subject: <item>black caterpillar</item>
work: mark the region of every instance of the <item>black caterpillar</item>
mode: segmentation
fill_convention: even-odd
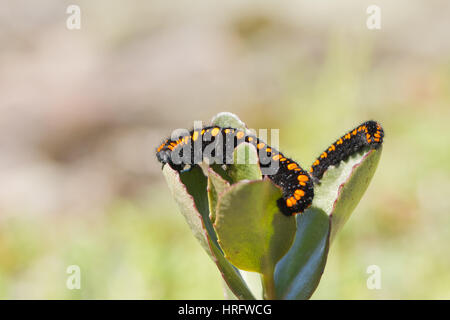
[[[231,164],[232,152],[216,152],[218,146],[220,151],[224,149],[232,150],[245,141],[255,146],[258,151],[260,166],[264,174],[263,169],[276,168],[275,172],[263,175],[283,189],[283,197],[277,200],[277,204],[281,212],[287,216],[301,213],[311,205],[314,195],[314,182],[319,182],[325,172],[330,165],[334,165],[366,147],[377,149],[382,143],[383,131],[380,125],[374,121],[367,121],[340,138],[318,157],[312,166],[309,173],[301,168],[294,160],[285,157],[282,153],[266,144],[255,136],[241,129],[226,127],[210,126],[190,131],[180,135],[175,139],[166,139],[156,150],[157,160],[164,164],[168,164],[175,170],[180,171],[185,170],[187,165],[196,165],[203,161],[204,157],[213,162],[224,164]],[[210,154],[205,153],[208,149]]]
[[[347,159],[351,155],[359,152],[366,147],[373,149],[377,149],[382,145],[384,134],[384,132],[380,124],[374,121],[367,121],[345,134],[329,147],[315,160],[310,169],[310,174],[316,182],[320,181],[324,173],[328,168],[329,166],[338,164],[342,161]]]

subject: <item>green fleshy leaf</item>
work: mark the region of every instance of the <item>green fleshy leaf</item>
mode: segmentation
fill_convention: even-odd
[[[234,183],[233,182],[232,178],[228,175],[227,171],[222,167],[222,165],[217,164],[213,164],[209,166],[206,167],[211,169],[219,175],[222,179],[226,181],[230,184]],[[206,173],[207,175],[207,170]],[[205,173],[205,170],[204,171]]]
[[[242,180],[260,180],[262,176],[258,163],[257,151],[253,145],[243,144],[234,150],[233,159],[236,165],[228,166],[225,171],[220,165],[212,165],[211,167],[217,174],[211,174],[211,169],[209,169],[208,189],[210,193],[209,196],[210,203],[211,221],[215,223],[215,214],[218,196],[232,184]],[[254,296],[258,299],[262,299],[263,295],[261,277],[260,273],[248,272],[243,270],[239,270],[242,277]],[[246,126],[236,115],[225,112],[219,114],[213,118],[212,125],[216,125],[220,127],[229,127],[246,130]],[[234,298],[227,289],[226,294],[227,297]]]
[[[209,216],[209,208],[207,194],[207,179],[204,175],[199,167],[195,167],[188,171],[181,174],[165,165],[163,169],[163,174],[169,186],[169,188],[181,212],[185,218],[194,235],[208,254],[216,264],[224,280],[228,285],[236,297],[240,299],[248,299],[253,300],[254,298],[238,271],[230,262],[226,260],[217,242],[217,237],[211,223]]]
[[[221,250],[214,244],[210,240],[210,244],[211,250],[215,258],[214,260],[225,282],[233,293],[235,297],[241,300],[255,300],[255,298],[245,282],[242,278],[239,272],[224,256]]]
[[[210,219],[213,224],[216,217],[216,207],[218,200],[220,196],[224,191],[230,187],[230,183],[224,179],[215,171],[211,168],[207,168],[208,178],[208,195],[210,214]]]
[[[295,236],[296,225],[294,217],[287,217],[280,213],[275,201],[282,196],[281,190],[268,180],[260,180],[258,181],[241,181],[231,186],[221,197],[217,206],[215,227],[221,247],[225,253],[225,257],[239,269],[267,274],[274,269],[275,265],[289,249]]]
[[[176,171],[172,169],[169,165],[165,165],[163,169],[163,174],[166,180],[170,190],[181,212],[192,231],[194,235],[208,254],[211,255],[211,251],[208,244],[208,239],[213,229],[208,230],[203,221],[203,217],[208,211],[208,205],[206,195],[206,179],[199,168],[193,168],[191,171],[180,174]],[[190,183],[190,180],[197,180],[197,183]]]
[[[234,164],[229,166],[226,171],[228,175],[234,183],[244,180],[262,180],[262,175],[259,164],[259,160],[256,148],[252,145],[248,143],[242,143],[235,148],[233,155]]]
[[[229,165],[224,171],[219,165],[212,165],[213,170],[220,174],[223,178],[232,184],[242,180],[258,180],[262,177],[260,169],[258,164],[259,160],[256,148],[252,145],[247,143],[243,143],[233,150],[233,164]],[[246,125],[234,114],[227,112],[223,112],[216,115],[212,120],[212,124],[221,127],[230,127],[246,131]]]
[[[259,160],[256,148],[252,144],[245,143],[238,145],[233,152],[233,158],[234,164],[229,165],[224,171],[220,165],[212,165],[213,170],[217,172],[220,176],[231,184],[235,183],[242,180],[258,180],[262,178],[261,171],[259,167]],[[241,121],[237,115],[229,112],[221,112],[214,117],[211,122],[214,125],[221,127],[230,127],[247,131],[245,123]]]
[[[376,170],[381,155],[382,147],[377,150],[366,150],[360,153],[350,156],[348,160],[341,162],[337,167],[331,166],[325,173],[320,184],[315,186],[315,196],[313,202],[313,206],[320,208],[332,217],[331,225],[332,223],[330,242],[333,241],[337,233],[343,226],[361,199],[367,188]]]
[[[279,299],[308,299],[313,293],[318,285],[324,270],[326,262],[329,247],[330,219],[325,212],[317,208],[312,207],[301,214],[296,216],[297,230],[294,243],[289,251],[280,261],[276,266],[274,278],[276,291],[276,297]]]
[[[229,127],[239,129],[243,129],[243,131],[246,127],[245,123],[240,120],[238,116],[232,113],[228,112],[222,112],[213,117],[213,118],[211,122],[212,124],[213,125],[221,127]]]

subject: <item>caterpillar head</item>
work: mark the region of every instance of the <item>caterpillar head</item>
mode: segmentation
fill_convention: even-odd
[[[367,121],[365,124],[367,128],[367,132],[370,136],[367,140],[369,144],[372,148],[377,149],[381,146],[383,142],[384,132],[380,124],[375,121],[370,120],[372,121]]]

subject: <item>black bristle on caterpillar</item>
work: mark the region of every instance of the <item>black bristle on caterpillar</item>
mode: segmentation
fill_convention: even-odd
[[[170,165],[174,170],[183,171],[188,166],[198,165],[205,157],[210,162],[225,164],[232,163],[229,150],[219,154],[215,154],[215,146],[222,146],[222,150],[229,148],[233,150],[240,144],[245,142],[254,145],[258,151],[261,170],[271,167],[275,167],[276,171],[269,174],[263,174],[283,190],[283,197],[277,200],[277,204],[283,215],[290,216],[301,213],[311,205],[314,195],[314,183],[319,183],[324,173],[330,166],[335,165],[346,159],[351,155],[359,152],[365,148],[377,149],[382,145],[384,134],[382,127],[376,121],[367,121],[358,126],[340,138],[323,152],[315,161],[308,172],[303,169],[293,160],[286,157],[276,149],[271,147],[255,136],[243,130],[229,127],[208,126],[200,129],[195,129],[180,135],[175,139],[167,139],[156,149],[156,155],[159,162]],[[209,148],[210,154],[204,152]]]
[[[192,130],[176,138],[176,140],[171,139],[167,139],[156,149],[157,160],[164,164],[169,164],[174,170],[183,171],[186,165],[196,165],[203,161],[205,157],[210,161],[223,164],[227,164],[231,163],[229,157],[232,152],[223,152],[223,154],[218,156],[212,151],[210,156],[203,152],[210,146],[218,143],[233,150],[240,144],[245,142],[254,145],[258,151],[260,169],[276,168],[275,173],[263,175],[268,178],[282,189],[283,193],[283,198],[278,199],[277,204],[280,210],[284,215],[289,216],[302,212],[311,205],[314,194],[314,190],[312,180],[308,172],[303,169],[294,161],[286,157],[276,149],[269,146],[254,135],[239,129],[227,127],[208,126],[200,129]],[[196,143],[198,143],[198,149],[194,148]],[[178,156],[178,162],[174,161]]]
[[[309,172],[315,183],[318,183],[327,169],[331,166],[337,165],[342,161],[347,160],[349,156],[359,152],[366,148],[377,149],[381,146],[383,142],[384,132],[380,124],[375,121],[370,120],[370,121],[365,122],[348,132],[337,140],[323,152],[319,156],[312,165]]]

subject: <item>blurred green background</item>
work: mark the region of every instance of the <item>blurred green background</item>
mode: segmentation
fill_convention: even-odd
[[[383,125],[386,135],[382,158],[368,191],[331,248],[324,275],[313,299],[450,299],[450,129],[450,7],[447,1],[377,1],[381,11],[381,30],[369,30],[366,25],[368,1],[299,1],[265,2],[248,0],[219,2],[203,1],[93,1],[19,0],[0,8],[0,296],[4,299],[123,299],[223,299],[220,273],[191,234],[189,228],[173,202],[154,155],[154,149],[174,128],[192,128],[194,119],[207,122],[219,111],[235,112],[251,128],[280,128],[280,149],[306,167],[337,137],[366,119],[375,119]],[[76,3],[81,9],[81,30],[66,29],[67,5]],[[381,290],[368,290],[366,268],[378,264],[382,273]],[[68,290],[66,267],[77,264],[81,269],[81,290]]]

